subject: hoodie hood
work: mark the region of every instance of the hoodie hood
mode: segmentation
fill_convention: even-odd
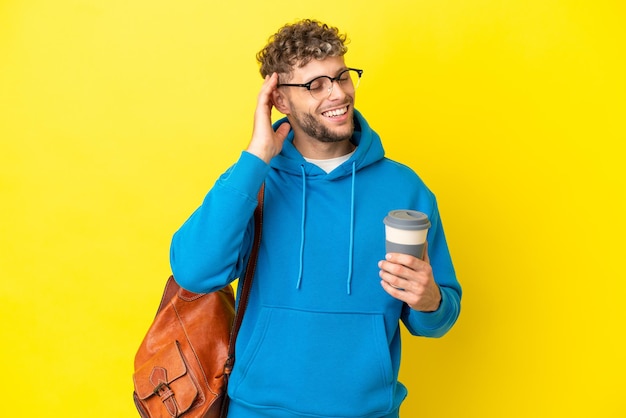
[[[355,108],[354,113],[354,131],[351,141],[356,145],[356,149],[351,158],[329,173],[327,173],[316,165],[306,161],[293,144],[294,136],[293,129],[288,135],[284,142],[281,153],[272,159],[270,165],[276,169],[292,175],[301,177],[302,185],[300,239],[299,266],[296,288],[300,289],[303,279],[304,250],[305,248],[307,181],[314,181],[318,179],[329,181],[341,179],[351,176],[350,210],[349,219],[350,224],[348,246],[346,250],[348,257],[348,272],[346,284],[347,294],[351,294],[351,287],[353,271],[354,245],[354,239],[355,185],[357,174],[359,170],[380,160],[384,157],[384,151],[378,134],[371,129],[361,114]],[[275,123],[273,127],[275,131],[288,118],[283,118]]]

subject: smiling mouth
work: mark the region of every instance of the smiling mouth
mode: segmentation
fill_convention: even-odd
[[[322,112],[322,116],[331,118],[338,117],[345,115],[348,111],[349,106],[347,104],[345,107],[324,112]]]

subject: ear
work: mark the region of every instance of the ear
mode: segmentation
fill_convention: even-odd
[[[277,89],[272,92],[272,100],[275,107],[278,111],[285,115],[290,115],[290,108],[288,104],[289,103],[287,99],[282,92]]]

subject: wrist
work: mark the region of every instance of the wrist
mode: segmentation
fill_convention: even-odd
[[[430,310],[426,312],[434,312],[438,310],[441,305],[442,301],[442,295],[438,285],[437,287],[436,285],[437,294],[435,298],[434,302]]]
[[[270,160],[274,157],[274,153],[268,150],[261,147],[256,146],[251,143],[246,150],[250,154],[254,155],[265,162],[269,164]]]

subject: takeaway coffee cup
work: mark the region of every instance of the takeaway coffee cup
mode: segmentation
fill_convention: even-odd
[[[388,214],[384,219],[386,238],[386,252],[394,252],[412,255],[423,260],[427,232],[431,224],[427,215],[421,212],[412,210],[392,210]]]

